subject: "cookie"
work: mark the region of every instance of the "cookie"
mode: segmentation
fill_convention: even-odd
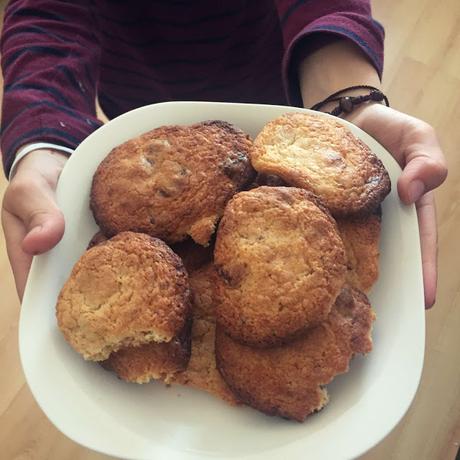
[[[323,321],[327,316],[345,281],[346,263],[344,247],[334,220],[313,194],[305,190],[291,187],[263,187],[239,193],[229,202],[218,229],[214,257],[219,276],[217,284],[219,299],[217,311],[217,322],[234,339],[252,346],[271,346],[286,342],[304,333],[306,329]]]
[[[168,384],[174,379],[174,375],[179,372],[185,370],[190,359],[191,347],[191,329],[192,321],[188,320],[179,336],[168,342],[157,343],[155,342],[148,343],[140,346],[123,348],[115,352],[111,353],[108,359],[102,364],[105,368],[116,373],[120,379],[127,381],[141,384],[146,383],[153,379],[163,381]]]
[[[375,312],[371,307],[368,297],[361,291],[347,284],[342,290],[337,299],[328,319],[328,321],[338,340],[339,346],[346,347],[352,356],[356,354],[369,354],[372,350],[373,344],[371,335],[373,324],[376,318]]]
[[[347,261],[347,273],[346,277],[347,283],[354,287],[368,293],[377,280],[379,275],[379,247],[381,227],[381,218],[379,213],[374,213],[363,217],[343,219],[337,219],[337,223],[339,231],[345,246]]]
[[[391,185],[388,173],[382,163],[374,153],[345,126],[329,117],[298,112],[286,114],[268,123],[255,139],[251,155],[251,161],[254,167],[259,173],[277,175],[288,184],[308,190],[317,195],[335,217],[368,214],[379,205],[390,191]]]
[[[235,193],[252,180],[254,173],[249,161],[249,150],[252,144],[250,137],[231,124],[221,121],[209,121],[187,126],[163,126],[128,141],[112,150],[99,166],[93,178],[90,200],[90,206],[96,221],[104,234],[109,237],[126,230],[146,233],[170,243],[180,242],[190,236],[200,245],[207,245],[227,202]]]
[[[218,369],[230,388],[242,402],[269,415],[276,415],[301,422],[311,413],[318,411],[328,403],[328,392],[324,387],[338,375],[348,371],[350,359],[357,353],[369,352],[372,346],[370,335],[374,314],[365,295],[349,289],[345,293],[340,295],[327,320],[319,325],[308,330],[305,336],[288,344],[271,348],[261,349],[245,346],[229,337],[220,326],[216,332],[216,358]]]
[[[152,342],[168,342],[179,335],[191,313],[188,276],[179,257],[163,242],[147,235],[130,232],[123,232],[105,242],[99,244],[86,251],[75,265],[58,298],[56,309],[58,324],[65,338],[76,351],[83,355],[84,359],[98,361],[105,360],[111,353],[127,346],[137,346]]]
[[[210,264],[198,270],[190,273],[190,283],[192,292],[193,306],[192,347],[191,357],[186,370],[174,375],[171,382],[193,387],[207,392],[233,405],[237,404],[238,400],[225,383],[216,367],[215,352],[215,315],[216,299],[214,291],[215,279],[214,265]]]

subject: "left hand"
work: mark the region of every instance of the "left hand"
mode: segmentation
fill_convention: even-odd
[[[437,280],[437,228],[434,196],[431,191],[443,183],[447,176],[447,169],[446,162],[434,129],[428,124],[416,118],[379,104],[372,104],[361,107],[346,118],[368,133],[387,149],[398,162],[403,170],[398,180],[397,187],[400,198],[406,204],[415,203],[419,222],[422,258],[425,300],[425,305],[428,309],[435,303]]]

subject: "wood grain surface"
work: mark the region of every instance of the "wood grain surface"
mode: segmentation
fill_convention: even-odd
[[[449,163],[449,176],[446,184],[437,191],[439,238],[439,285],[436,306],[426,313],[427,325],[426,357],[422,381],[414,402],[406,416],[387,438],[361,458],[361,460],[453,460],[459,447],[460,437],[460,279],[459,271],[460,249],[459,237],[460,219],[460,33],[460,0],[373,0],[374,15],[386,28],[386,57],[384,87],[394,107],[428,121],[436,128]],[[0,460],[92,460],[109,458],[76,445],[53,427],[36,404],[24,380],[19,359],[17,338],[19,306],[7,257],[3,235],[0,231]],[[7,183],[2,174],[0,180],[0,195],[2,195]],[[2,12],[6,2],[0,0],[0,7]],[[307,458],[314,459],[314,455],[306,454]]]

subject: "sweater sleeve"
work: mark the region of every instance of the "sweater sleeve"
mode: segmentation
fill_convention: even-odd
[[[4,94],[2,106],[1,147],[4,171],[7,177],[17,151],[21,146],[39,141],[53,143],[73,149],[102,123],[96,118],[95,97],[98,74],[99,48],[95,35],[88,1],[67,2],[56,0],[11,0],[6,10],[0,45],[2,57],[1,61],[4,80]]]
[[[297,70],[298,59],[305,56],[314,49],[333,39],[341,38],[351,40],[360,48],[374,66],[380,77],[383,71],[383,54],[384,28],[372,17],[370,0],[276,0],[277,7],[283,34],[284,54],[282,66],[283,80],[288,101],[293,105],[301,105],[301,100],[297,77]]]

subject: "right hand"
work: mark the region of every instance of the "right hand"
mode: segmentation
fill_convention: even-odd
[[[2,208],[2,224],[5,236],[7,251],[14,277],[19,298],[22,299],[33,255],[44,253],[56,245],[62,237],[64,232],[64,218],[55,201],[55,191],[58,179],[67,159],[65,155],[56,151],[44,149],[34,151],[25,156],[18,164],[14,175],[5,191]]]

